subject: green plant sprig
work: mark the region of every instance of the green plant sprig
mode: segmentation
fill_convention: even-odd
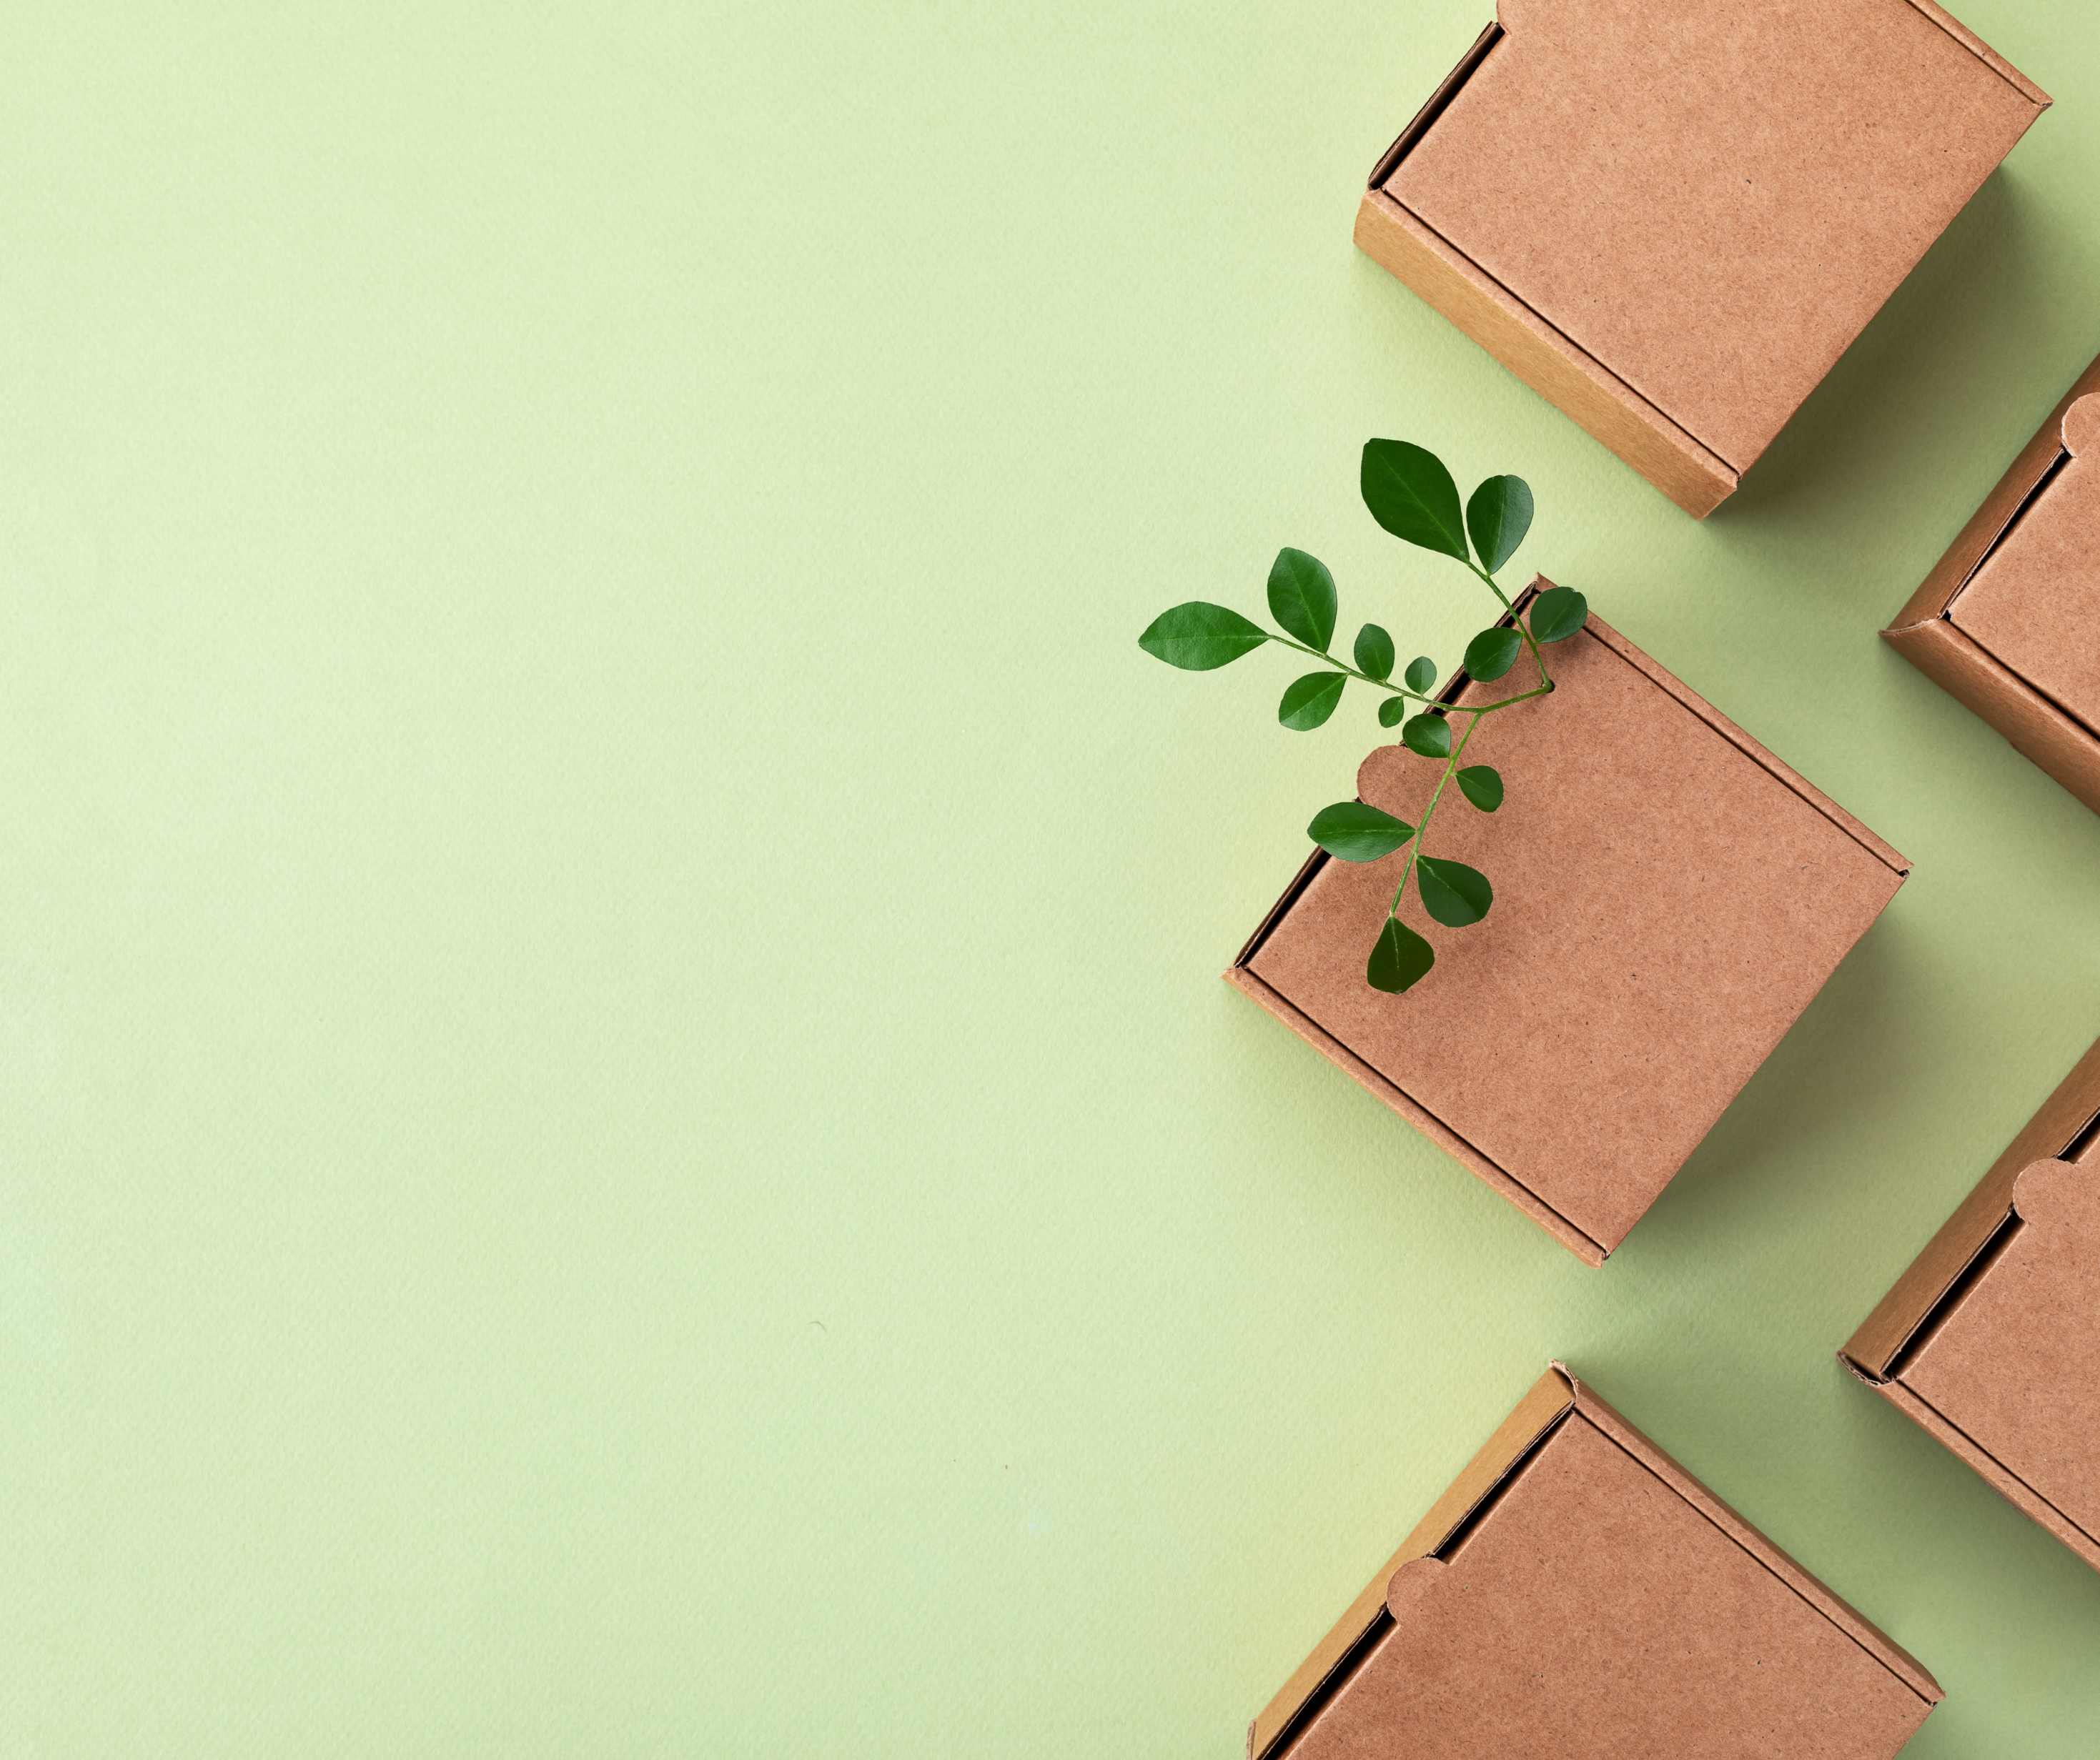
[[[1493,903],[1492,885],[1476,869],[1423,850],[1431,820],[1451,781],[1476,809],[1493,813],[1505,799],[1503,781],[1492,767],[1461,763],[1481,718],[1552,692],[1543,646],[1576,635],[1588,618],[1585,596],[1565,587],[1548,589],[1533,603],[1528,623],[1493,578],[1527,535],[1535,511],[1529,486],[1514,475],[1487,478],[1461,509],[1455,480],[1434,454],[1407,442],[1374,438],[1364,447],[1361,484],[1365,503],[1381,527],[1410,543],[1455,558],[1490,588],[1507,619],[1479,632],[1467,646],[1462,671],[1481,683],[1501,679],[1529,652],[1538,670],[1539,686],[1484,706],[1460,705],[1432,695],[1438,669],[1427,656],[1414,659],[1394,684],[1395,647],[1386,630],[1366,623],[1355,638],[1352,666],[1330,653],[1339,602],[1331,573],[1309,553],[1286,547],[1279,552],[1268,579],[1268,604],[1282,633],[1271,632],[1224,606],[1193,601],[1162,613],[1139,637],[1145,651],[1183,670],[1213,671],[1271,641],[1308,655],[1333,668],[1300,676],[1283,692],[1277,717],[1286,728],[1307,732],[1328,721],[1352,678],[1386,693],[1378,713],[1382,727],[1401,723],[1401,744],[1442,766],[1417,825],[1358,801],[1336,803],[1314,816],[1308,834],[1338,860],[1370,863],[1406,850],[1389,911],[1366,963],[1367,982],[1391,994],[1408,991],[1434,966],[1434,948],[1398,917],[1410,878],[1427,915],[1445,927],[1464,927],[1484,919]],[[1454,742],[1449,718],[1455,714],[1470,717]]]

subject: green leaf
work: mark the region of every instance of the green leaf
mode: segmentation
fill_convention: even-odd
[[[1339,702],[1348,675],[1337,672],[1316,672],[1299,677],[1285,690],[1279,706],[1278,718],[1284,726],[1298,731],[1309,731],[1324,724],[1331,715]]]
[[[1498,627],[1480,631],[1468,645],[1463,661],[1464,670],[1476,680],[1484,682],[1493,681],[1507,674],[1523,650],[1523,638],[1515,628]]]
[[[1322,563],[1306,552],[1286,547],[1279,552],[1268,579],[1268,600],[1272,614],[1286,632],[1323,653],[1331,641],[1338,612],[1337,591],[1331,574]]]
[[[1398,994],[1408,990],[1432,969],[1436,958],[1429,942],[1396,918],[1389,917],[1379,934],[1367,961],[1366,979],[1372,987],[1385,992]]]
[[[1417,884],[1424,909],[1435,921],[1447,926],[1458,927],[1474,924],[1486,916],[1493,901],[1493,891],[1486,878],[1471,867],[1451,860],[1418,856],[1416,862]]]
[[[1467,506],[1467,524],[1482,565],[1490,574],[1500,569],[1520,545],[1533,519],[1533,501],[1531,491],[1523,480],[1512,475],[1488,478],[1477,487]]]
[[[1573,636],[1584,627],[1589,613],[1586,596],[1579,592],[1563,587],[1552,587],[1540,595],[1530,609],[1529,623],[1534,639],[1542,643],[1556,642]]]
[[[1388,697],[1380,703],[1377,715],[1381,725],[1389,728],[1398,724],[1408,712],[1408,701],[1405,698],[1393,695]]]
[[[1401,730],[1402,742],[1420,755],[1439,759],[1449,758],[1451,749],[1451,733],[1448,718],[1425,712],[1410,718]]]
[[[1352,801],[1335,804],[1321,810],[1308,825],[1308,836],[1324,850],[1341,860],[1359,863],[1379,860],[1404,847],[1414,834],[1413,826],[1374,807]]]
[[[1504,786],[1498,772],[1490,766],[1476,765],[1460,768],[1455,773],[1455,779],[1462,792],[1476,808],[1487,812],[1494,812],[1503,802]]]
[[[1410,662],[1404,675],[1404,683],[1410,690],[1427,693],[1436,683],[1438,675],[1436,665],[1427,656],[1418,658]]]
[[[1260,627],[1229,609],[1202,601],[1191,601],[1175,607],[1158,616],[1140,637],[1140,647],[1167,663],[1185,670],[1204,671],[1224,667],[1271,639]]]
[[[1448,469],[1433,454],[1409,442],[1374,438],[1365,444],[1360,480],[1363,499],[1377,522],[1388,531],[1409,543],[1467,561],[1469,558],[1457,487]]]
[[[1354,656],[1358,669],[1372,679],[1382,681],[1389,679],[1396,656],[1391,636],[1379,626],[1366,623],[1359,631],[1354,645]]]

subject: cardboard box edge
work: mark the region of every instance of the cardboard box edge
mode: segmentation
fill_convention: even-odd
[[[1961,587],[2003,535],[2013,518],[2062,451],[2061,429],[2063,417],[2076,398],[2100,388],[2100,357],[2083,371],[2023,447],[1887,628],[1890,633],[1943,616]]]
[[[1621,658],[1841,829],[1895,873],[1899,886],[1913,866],[1908,859],[1822,791],[1592,611],[1586,627]]]
[[[1382,189],[1373,187],[1361,199],[1353,235],[1356,245],[1532,389],[1694,518],[1703,519],[1738,487],[1740,473],[1577,346]]]
[[[1840,1357],[1871,1384],[1885,1392],[1895,1358],[2011,1212],[2014,1182],[2031,1162],[2057,1157],[2100,1112],[2100,1041],[2097,1041],[2077,1061],[1954,1212],[1916,1257],[1843,1347]]]
[[[1577,1393],[1571,1377],[1555,1364],[1535,1383],[1436,1500],[1401,1546],[1260,1714],[1249,1724],[1249,1760],[1263,1760],[1313,1696],[1320,1692],[1385,1610],[1388,1582],[1404,1564],[1432,1554],[1500,1485],[1550,1429],[1577,1404]]]
[[[2051,98],[1977,35],[1932,0],[1909,0],[1912,6],[2005,79],[2035,105],[2036,117],[2053,103]]]
[[[2100,1541],[2088,1533],[1919,1396],[1897,1379],[1873,1384],[1875,1391],[1975,1473],[2017,1511],[2065,1545],[2089,1566],[2100,1571]]]
[[[1807,1571],[1762,1533],[1664,1452],[1594,1393],[1576,1380],[1576,1410],[1781,1581],[1789,1588],[1890,1670],[1930,1706],[1941,1702],[1944,1694],[1934,1676],[1907,1651]]]

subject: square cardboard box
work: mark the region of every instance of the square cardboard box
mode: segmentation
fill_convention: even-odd
[[[1432,851],[1486,872],[1497,901],[1483,922],[1455,931],[1430,926],[1411,887],[1401,914],[1436,946],[1436,967],[1405,996],[1386,995],[1365,981],[1365,959],[1384,921],[1405,853],[1361,865],[1315,852],[1224,975],[1593,1266],[1618,1245],[1894,895],[1909,869],[1906,860],[1593,614],[1583,631],[1555,647],[1555,693],[1480,722],[1467,756],[1501,771],[1507,799],[1491,816],[1452,800],[1433,821]],[[1417,823],[1438,767],[1396,746],[1374,750],[1359,769],[1363,801]],[[1492,702],[1523,686],[1518,674],[1485,687],[1458,673],[1442,694],[1448,702]],[[1549,583],[1539,577],[1516,603],[1520,613]]]
[[[1883,636],[1895,649],[1999,731],[2014,746],[2095,811],[2100,811],[2100,360],[2075,383]]]
[[[1249,1730],[1249,1760],[1503,1760],[1513,1755],[1554,1755],[1556,1760],[1882,1760],[1904,1746],[1943,1695],[1921,1666],[1717,1498],[1556,1363],[1538,1383]]]
[[[2100,1568],[2100,1044],[2080,1062],[1840,1353],[1848,1367],[1959,1456],[2011,1503],[2096,1568]]]
[[[1722,500],[2050,100],[1931,0],[1771,0],[1719,8],[1704,0],[1498,0],[1498,17],[1374,169],[1355,227],[1357,244],[1682,507],[1701,517]]]

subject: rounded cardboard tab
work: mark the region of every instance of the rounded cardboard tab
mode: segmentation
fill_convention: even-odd
[[[1404,1562],[1388,1580],[1387,1608],[1396,1622],[1405,1622],[1426,1608],[1449,1567],[1435,1555],[1425,1555]]]
[[[2100,442],[2100,393],[2089,394],[2076,400],[2066,412],[2062,425],[2062,441],[2067,451],[2075,456],[2084,456]]]
[[[2084,1170],[2071,1164],[2054,1159],[2037,1160],[2029,1164],[2015,1179],[2013,1192],[2013,1208],[2023,1221],[2032,1223],[2055,1223],[2093,1201],[2096,1181]]]
[[[1401,745],[1381,746],[1372,750],[1361,763],[1357,781],[1357,799],[1364,803],[1391,812],[1403,794],[1401,781],[1406,765],[1411,762],[1424,763]]]

